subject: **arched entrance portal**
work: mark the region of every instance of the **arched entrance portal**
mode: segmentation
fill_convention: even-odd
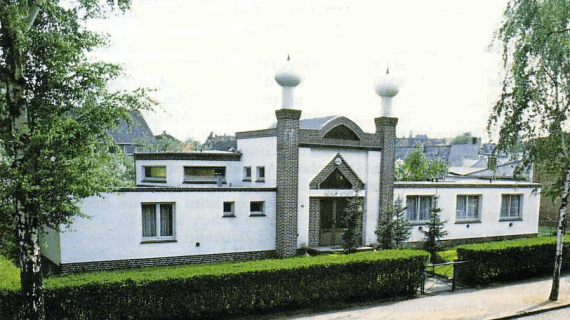
[[[339,153],[321,171],[311,182],[309,186],[312,190],[309,199],[309,247],[339,247],[343,245],[343,241],[342,237],[346,229],[346,209],[349,204],[350,199],[356,196],[360,197],[364,196],[364,184]]]

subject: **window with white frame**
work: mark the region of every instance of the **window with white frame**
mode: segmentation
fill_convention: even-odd
[[[481,198],[480,195],[457,195],[456,214],[456,221],[468,221],[479,220],[480,212],[479,214],[480,206],[480,202]]]
[[[502,197],[501,211],[500,215],[500,219],[504,220],[515,219],[522,219],[522,194],[503,194]]]
[[[235,217],[235,204],[234,202],[226,201],[227,202],[223,202],[223,217]]]
[[[142,181],[153,182],[166,182],[166,166],[145,166],[143,167],[144,171],[144,180]]]
[[[251,201],[250,204],[250,215],[253,216],[260,216],[265,215],[264,210],[264,201]]]
[[[175,236],[174,205],[173,203],[142,203],[142,234],[143,240],[173,240]]]
[[[251,167],[247,166],[246,166],[244,167],[243,168],[243,181],[251,181],[251,177],[252,173],[251,171]]]
[[[429,221],[431,217],[431,211],[433,207],[433,196],[427,196],[413,195],[406,197],[407,214],[407,218],[409,222],[420,222]]]
[[[261,182],[265,181],[265,167],[263,166],[258,166],[256,169],[256,181]]]

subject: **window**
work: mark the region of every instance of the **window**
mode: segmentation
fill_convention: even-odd
[[[142,203],[142,234],[143,240],[173,240],[175,235],[174,230],[174,205],[170,203]]]
[[[235,217],[235,206],[234,202],[223,202],[223,217]]]
[[[256,169],[256,181],[262,182],[265,181],[265,170],[264,166],[258,166]]]
[[[502,201],[500,218],[501,220],[520,219],[522,218],[521,211],[522,203],[521,194],[502,194]]]
[[[195,183],[216,183],[218,178],[225,179],[226,171],[226,167],[184,167],[184,182]]]
[[[251,201],[250,204],[250,216],[264,216],[264,202],[262,201]]]
[[[164,166],[144,166],[144,180],[142,181],[157,182],[166,182],[166,167]]]
[[[460,220],[468,221],[479,220],[480,195],[457,195],[456,216],[456,221],[462,221]]]
[[[243,181],[251,181],[251,167],[243,167]]]
[[[431,213],[433,202],[433,196],[406,196],[407,212],[407,217],[408,221],[413,222],[428,221],[431,217]]]

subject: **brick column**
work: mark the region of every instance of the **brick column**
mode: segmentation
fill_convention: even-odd
[[[382,150],[380,169],[379,198],[379,212],[378,221],[386,218],[386,209],[393,204],[394,192],[394,185],[395,173],[394,171],[395,153],[396,126],[398,122],[398,118],[392,117],[381,117],[375,118],[376,132],[379,137]]]
[[[277,186],[276,201],[276,249],[278,254],[283,257],[290,257],[296,255],[298,230],[297,227],[298,203],[299,142],[299,121],[301,114],[301,110],[287,109],[276,110],[277,124],[277,173],[276,182]]]

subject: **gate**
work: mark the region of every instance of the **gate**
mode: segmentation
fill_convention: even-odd
[[[458,274],[457,267],[467,266],[468,261],[452,261],[443,263],[426,265],[424,277],[424,281],[421,288],[421,294],[425,294],[449,291],[455,291],[457,287],[457,283],[456,279]]]

